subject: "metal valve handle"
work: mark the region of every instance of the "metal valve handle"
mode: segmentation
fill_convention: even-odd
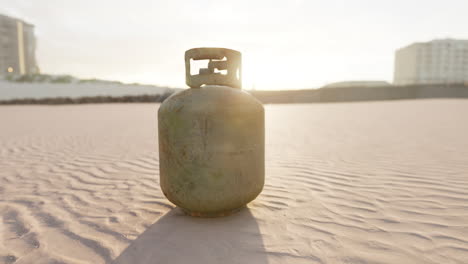
[[[187,85],[192,88],[198,88],[204,85],[222,85],[241,89],[242,84],[241,77],[241,52],[224,48],[195,48],[186,51],[185,54],[186,80]],[[209,60],[208,68],[202,68],[199,70],[199,74],[191,75],[191,59],[196,60]],[[221,71],[226,70],[226,75],[219,72],[215,72],[215,70]]]

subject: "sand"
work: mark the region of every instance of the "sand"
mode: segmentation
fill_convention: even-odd
[[[468,263],[468,100],[447,100],[408,101],[266,106],[266,185],[261,195],[245,209],[232,216],[214,219],[192,218],[184,215],[163,197],[158,181],[157,124],[155,104],[134,104],[59,106],[0,106],[0,263],[156,263]]]

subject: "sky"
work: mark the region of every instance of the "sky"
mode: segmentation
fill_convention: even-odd
[[[135,0],[129,1],[107,0],[0,0],[0,13],[20,18],[34,25],[38,44],[36,55],[41,72],[52,74],[69,74],[82,78],[96,78],[177,87],[185,87],[184,51],[196,47],[224,47],[241,51],[243,55],[243,88],[262,90],[316,88],[332,82],[355,80],[381,80],[392,81],[395,49],[414,43],[439,38],[455,38],[468,39],[468,0],[284,0],[240,0],[236,1],[214,0]]]

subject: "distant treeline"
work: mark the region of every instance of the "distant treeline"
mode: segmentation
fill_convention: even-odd
[[[468,98],[468,86],[465,84],[443,84],[439,85],[422,85],[400,86],[363,87],[350,87],[328,88],[301,90],[265,91],[250,91],[254,96],[264,103],[315,103],[338,102],[372,101],[389,100],[413,99],[436,98]]]
[[[283,104],[290,103],[315,103],[338,102],[372,101],[387,100],[414,99],[441,98],[468,98],[468,86],[464,84],[444,84],[442,85],[423,85],[401,86],[363,87],[349,87],[296,90],[270,91],[250,91],[250,93],[262,102],[272,104],[279,103]],[[173,93],[171,91],[161,95],[148,95],[126,96],[112,97],[114,96],[100,96],[73,98],[62,98],[24,99],[16,99],[0,101],[0,104],[47,104],[51,105],[64,104],[80,104],[103,103],[153,103],[162,102]]]
[[[69,75],[61,75],[39,74],[31,74],[17,75],[9,74],[11,75],[6,75],[4,79],[11,82],[22,83],[57,83],[61,84],[76,83],[101,83],[119,85],[124,85],[126,84],[119,81],[111,81],[98,79],[94,78],[90,79],[82,79]],[[141,85],[138,83],[132,83],[128,85]]]
[[[114,96],[96,96],[88,97],[70,98],[64,97],[35,99],[31,98],[19,99],[6,100],[0,101],[0,105],[22,105],[31,104],[52,105],[75,104],[86,104],[109,103],[156,103],[164,101],[168,97],[173,93],[166,93],[161,95],[148,95],[126,96],[112,97]]]

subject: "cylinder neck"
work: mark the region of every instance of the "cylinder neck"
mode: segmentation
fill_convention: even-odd
[[[198,88],[204,85],[216,85],[229,86],[229,87],[241,89],[242,83],[241,69],[242,65],[242,57],[240,52],[231,49],[221,48],[196,48],[185,51],[186,79],[186,84],[192,88]],[[208,67],[199,69],[199,73],[194,75],[191,74],[192,60],[208,60]]]

